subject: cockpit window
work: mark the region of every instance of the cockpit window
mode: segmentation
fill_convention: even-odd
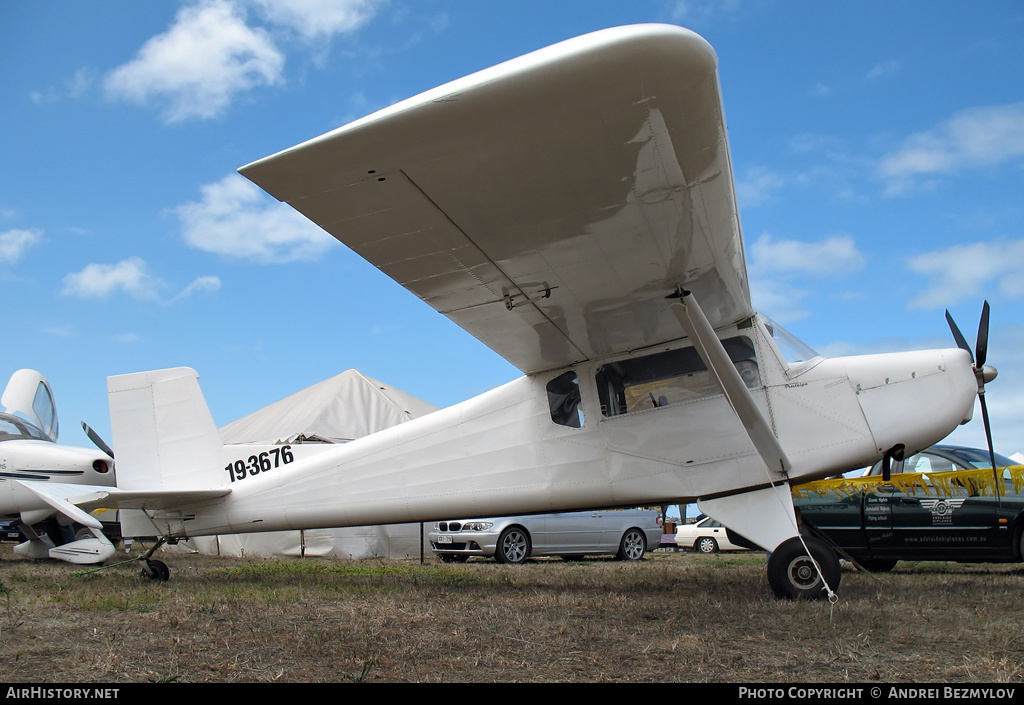
[[[581,428],[583,424],[583,416],[580,406],[581,399],[578,378],[575,372],[568,371],[551,380],[546,387],[550,410],[552,420],[557,424],[574,428]]]
[[[783,357],[789,363],[805,362],[821,356],[817,352],[763,314],[758,314]]]
[[[44,383],[40,382],[37,388],[32,407],[43,428],[52,438],[56,438],[58,434],[55,404],[48,388]]]
[[[9,414],[0,414],[0,442],[8,440],[49,440],[44,433],[33,425],[22,419],[14,417]]]
[[[615,416],[669,405],[721,393],[721,389],[713,374],[708,370],[693,346],[604,365],[598,369],[596,377],[602,410],[604,416]],[[721,341],[748,388],[761,387],[761,381],[754,348],[750,339],[745,335]]]

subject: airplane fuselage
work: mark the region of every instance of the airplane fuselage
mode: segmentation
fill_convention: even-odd
[[[968,354],[957,349],[785,362],[763,323],[757,318],[722,334],[755,399],[793,465],[786,478],[766,467],[742,429],[729,403],[694,357],[686,341],[521,378],[471,400],[306,458],[299,454],[287,465],[229,480],[226,465],[217,470],[232,492],[221,500],[183,512],[155,512],[154,523],[161,534],[176,536],[427,521],[453,516],[494,516],[579,509],[681,503],[747,491],[781,481],[802,482],[869,465],[896,442],[917,450],[938,441],[970,416],[977,388]]]
[[[61,445],[43,440],[7,440],[0,442],[0,516],[17,519],[21,514],[41,510],[52,513],[47,504],[37,496],[24,488],[19,482],[47,482],[99,486],[112,486],[116,483],[112,459],[95,449]]]

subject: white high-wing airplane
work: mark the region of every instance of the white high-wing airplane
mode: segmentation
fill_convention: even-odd
[[[50,384],[38,371],[23,368],[12,375],[0,401],[4,411],[0,413],[0,518],[18,520],[20,530],[29,539],[14,549],[17,554],[37,558],[55,558],[74,563],[96,563],[104,561],[114,553],[114,547],[101,531],[101,521],[77,508],[52,497],[51,484],[104,487],[116,484],[111,454],[96,450],[57,444],[59,429],[57,413]],[[78,522],[88,527],[94,536],[77,540],[63,541],[59,527]],[[50,535],[37,533],[32,526],[51,519],[57,522]]]
[[[304,459],[279,452],[262,464],[226,455],[191,369],[179,368],[109,378],[113,444],[118,454],[118,488],[101,501],[125,507],[124,534],[176,538],[224,533],[423,521],[453,516],[494,516],[591,508],[690,503],[771,553],[767,573],[775,593],[786,597],[834,595],[839,583],[839,561],[828,545],[799,533],[789,485],[869,465],[883,455],[926,448],[969,419],[986,374],[965,349],[952,349],[827,359],[806,351],[787,357],[783,333],[752,308],[714,50],[700,36],[675,26],[645,25],[606,30],[567,41],[455,81],[240,169],[241,173],[302,213],[515,365],[525,376],[471,400]],[[150,574],[166,579],[166,567],[151,560]]]

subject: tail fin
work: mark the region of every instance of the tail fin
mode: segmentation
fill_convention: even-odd
[[[190,368],[175,368],[109,377],[108,388],[113,446],[116,453],[117,486],[123,490],[191,490],[206,489],[223,484],[222,456],[223,443],[198,384],[198,374]]]

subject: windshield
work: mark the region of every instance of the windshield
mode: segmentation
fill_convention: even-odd
[[[10,440],[49,440],[41,430],[25,420],[6,413],[0,413],[0,442]]]
[[[991,468],[991,460],[988,451],[984,451],[979,449],[959,449],[953,452],[968,464],[976,468]],[[1013,466],[1019,464],[1009,458],[996,453],[994,454],[997,467]]]
[[[809,361],[821,355],[763,314],[758,314],[783,357],[788,362],[792,363]]]

